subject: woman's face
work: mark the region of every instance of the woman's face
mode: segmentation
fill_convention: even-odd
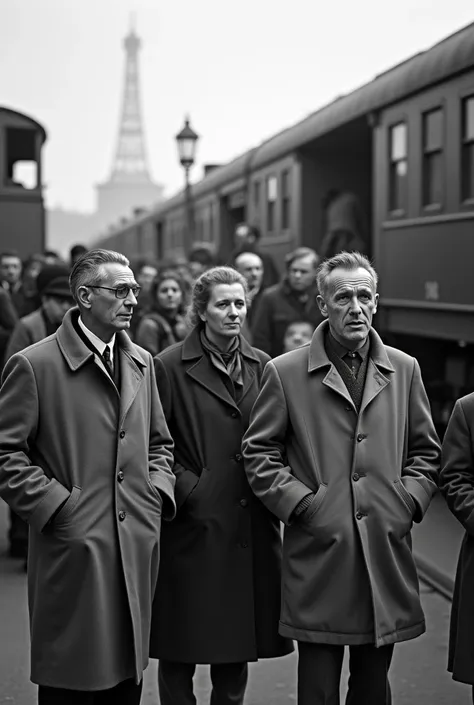
[[[229,344],[230,340],[241,332],[241,328],[245,320],[247,312],[245,298],[245,293],[242,285],[238,283],[232,284],[219,284],[214,286],[205,312],[201,314],[201,318],[205,323],[207,337],[219,346]]]
[[[159,307],[166,311],[174,311],[178,309],[182,301],[182,292],[178,282],[174,279],[170,278],[162,281],[157,290],[157,300]]]

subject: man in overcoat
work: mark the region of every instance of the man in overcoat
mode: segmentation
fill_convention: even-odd
[[[143,669],[147,666],[152,599],[158,571],[161,516],[170,520],[175,514],[172,443],[159,400],[151,356],[132,343],[126,334],[139,290],[125,256],[105,250],[91,250],[76,263],[69,279],[77,307],[69,310],[56,333],[12,356],[5,367],[0,395],[0,494],[30,526],[28,581],[31,640],[31,680],[39,685],[39,705],[105,705],[109,703],[139,705]]]
[[[326,320],[316,328],[311,343],[268,362],[243,445],[246,470],[252,490],[286,526],[283,546],[281,634],[298,641],[298,705],[339,704],[339,683],[345,644],[350,647],[350,677],[347,703],[354,705],[383,705],[390,702],[388,675],[394,643],[411,639],[425,632],[425,623],[419,597],[417,573],[411,551],[411,522],[420,522],[434,492],[439,460],[439,447],[417,361],[400,351],[384,345],[371,325],[378,301],[376,273],[364,255],[344,252],[322,263],[318,272],[319,305]]]
[[[448,659],[448,669],[452,674],[454,680],[473,685],[473,703],[474,700],[474,510],[474,394],[470,393],[457,401],[448,424],[443,442],[442,453],[442,460],[439,485],[451,511],[466,530],[461,547],[457,567],[451,614]]]

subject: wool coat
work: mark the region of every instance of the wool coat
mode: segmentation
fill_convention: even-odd
[[[156,658],[192,663],[219,663],[242,662],[282,655],[292,650],[292,644],[279,635],[281,541],[278,521],[251,492],[245,475],[241,451],[241,442],[258,389],[260,378],[268,356],[252,348],[241,336],[243,391],[237,403],[225,383],[226,377],[214,367],[201,345],[198,329],[194,329],[184,341],[165,350],[155,359],[157,382],[166,418],[175,443],[176,496],[178,511],[175,520],[163,527],[160,574],[154,603],[150,655]]]
[[[9,340],[6,351],[5,359],[9,359],[14,354],[33,344],[45,338],[47,335],[46,325],[43,313],[41,309],[37,310],[25,316],[19,320],[14,329]]]
[[[300,641],[354,645],[373,642],[378,646],[414,638],[426,629],[419,598],[417,573],[411,551],[410,532],[413,520],[420,521],[435,490],[440,451],[418,365],[415,359],[383,344],[373,328],[370,332],[370,350],[365,385],[359,415],[340,375],[325,353],[324,339],[328,325],[326,321],[317,328],[310,343],[267,364],[243,445],[246,470],[252,490],[285,525],[283,545],[283,588],[280,634]],[[293,520],[293,510],[309,492],[316,494],[303,517]]]
[[[451,614],[448,659],[448,670],[451,671],[455,680],[474,685],[474,395],[472,393],[457,401],[450,419],[443,442],[440,478],[440,488],[451,511],[464,527],[465,532],[460,551],[456,574]]]
[[[172,465],[172,442],[158,397],[151,355],[132,343],[125,331],[116,334],[121,372],[120,394],[99,359],[80,338],[72,322],[79,310],[71,309],[56,333],[11,357],[5,366],[0,397],[0,494],[30,526],[28,585],[31,637],[31,677],[34,683],[52,687],[89,691],[108,689],[126,679],[140,680],[147,664],[152,598],[158,571],[161,516],[170,520],[175,514]]]

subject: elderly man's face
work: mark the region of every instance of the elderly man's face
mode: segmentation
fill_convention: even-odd
[[[236,258],[235,263],[235,267],[246,279],[250,290],[259,289],[261,285],[263,276],[263,265],[262,261],[258,255],[251,253],[243,253]]]
[[[81,287],[79,291],[88,290],[80,296],[82,304],[86,310],[87,319],[86,324],[91,323],[93,332],[107,343],[116,332],[129,328],[134,308],[137,303],[137,299],[130,288],[138,286],[133,273],[129,267],[116,263],[107,263],[101,267],[102,277],[98,284]],[[123,299],[116,296],[115,289],[122,289],[126,294]]]
[[[327,278],[326,291],[318,295],[318,301],[322,314],[328,318],[330,329],[335,339],[348,349],[355,350],[363,346],[371,328],[373,316],[377,309],[378,296],[373,278],[369,271],[362,267],[354,270],[339,268],[334,269]]]

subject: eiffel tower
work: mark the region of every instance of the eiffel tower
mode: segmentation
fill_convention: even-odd
[[[124,45],[126,56],[124,85],[120,123],[114,161],[108,181],[97,186],[98,204],[96,219],[98,229],[104,229],[116,223],[118,219],[131,216],[133,211],[150,207],[163,199],[163,187],[153,182],[150,176],[147,159],[140,102],[140,88],[138,55],[142,43],[132,26],[124,41]]]

